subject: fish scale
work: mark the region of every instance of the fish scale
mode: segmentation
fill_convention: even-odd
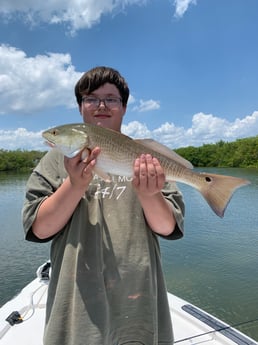
[[[88,148],[92,149],[97,146],[101,146],[101,153],[98,159],[100,167],[105,164],[104,161],[110,163],[109,173],[119,175],[132,176],[133,170],[133,166],[132,162],[142,154],[150,154],[159,160],[164,170],[168,180],[173,180],[176,175],[179,179],[183,174],[183,172],[186,168],[178,163],[176,165],[173,160],[168,161],[167,157],[152,149],[145,146],[143,139],[142,144],[138,141],[135,141],[131,138],[125,135],[117,136],[117,132],[105,129],[109,134],[103,137],[103,128],[99,126],[93,126],[96,127],[96,133],[100,132],[101,134],[89,139],[89,144]],[[172,175],[170,177],[171,171],[173,171]]]
[[[96,172],[101,178],[110,175],[121,175],[129,177],[133,177],[133,165],[136,158],[143,154],[149,154],[158,159],[164,171],[167,180],[181,182],[191,186],[198,190],[207,202],[211,208],[218,216],[223,217],[226,208],[235,190],[240,187],[250,183],[248,180],[235,177],[194,171],[190,162],[186,160],[167,147],[151,139],[133,139],[119,132],[91,124],[85,123],[71,124],[63,125],[44,131],[42,134],[51,147],[55,147],[65,155],[71,158],[78,154],[84,149],[91,150],[98,146],[101,151],[97,158],[96,168]]]

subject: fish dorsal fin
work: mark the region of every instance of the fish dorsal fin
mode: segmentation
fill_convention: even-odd
[[[149,149],[156,151],[161,154],[165,156],[190,169],[193,169],[193,166],[190,162],[179,155],[174,151],[170,149],[166,146],[152,139],[134,139],[135,142],[137,142],[142,145]]]

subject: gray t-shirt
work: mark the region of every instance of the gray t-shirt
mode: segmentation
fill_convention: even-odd
[[[44,345],[107,345],[140,344],[150,345],[173,344],[173,335],[167,299],[167,293],[162,271],[158,239],[146,223],[142,208],[132,187],[130,178],[115,175],[109,184],[95,176],[86,193],[79,203],[67,224],[52,240],[50,257],[52,266],[52,271],[48,293]],[[41,203],[59,187],[67,176],[63,162],[63,155],[53,149],[45,155],[28,180],[26,196],[23,211],[23,222],[27,240],[39,241],[32,232],[31,228]],[[171,210],[176,215],[177,227],[169,239],[181,238],[183,231],[183,220],[184,206],[181,194],[173,183],[167,185],[164,194],[171,204]]]

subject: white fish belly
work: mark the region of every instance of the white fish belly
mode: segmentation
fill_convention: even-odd
[[[122,176],[131,177],[133,176],[133,162],[129,160],[125,159],[119,159],[115,160],[105,155],[100,154],[97,159],[96,168],[102,171],[112,175],[118,175]]]

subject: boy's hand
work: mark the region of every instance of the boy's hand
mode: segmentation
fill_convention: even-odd
[[[100,148],[96,146],[92,151],[85,155],[85,150],[83,150],[77,155],[73,158],[64,157],[64,164],[70,179],[71,184],[76,188],[78,188],[86,190],[93,176],[93,172],[96,162],[97,157],[100,152]]]
[[[160,192],[164,186],[165,180],[165,175],[162,167],[157,159],[149,154],[143,154],[135,160],[134,165],[134,172],[133,185],[137,192],[141,195],[146,195],[150,196]]]

